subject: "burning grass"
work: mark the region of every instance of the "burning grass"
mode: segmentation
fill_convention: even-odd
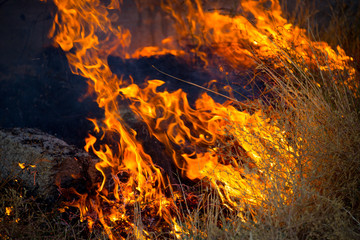
[[[200,238],[222,238],[231,239],[235,238],[256,239],[357,239],[359,235],[358,229],[360,225],[358,212],[359,206],[359,142],[360,138],[359,119],[357,103],[358,99],[344,86],[335,84],[329,76],[335,73],[321,71],[309,73],[304,71],[299,74],[294,74],[293,69],[305,69],[305,66],[298,66],[292,61],[284,63],[285,70],[284,75],[280,75],[271,68],[261,63],[259,67],[270,74],[276,85],[273,89],[276,93],[276,99],[271,98],[265,105],[267,109],[269,103],[273,109],[270,113],[277,122],[277,126],[286,132],[288,146],[280,139],[268,143],[269,147],[282,149],[290,154],[295,164],[291,165],[282,159],[282,155],[275,151],[265,159],[265,165],[261,169],[263,179],[269,178],[269,183],[263,191],[263,197],[255,207],[251,205],[239,212],[227,212],[214,195],[206,193],[210,200],[209,206],[204,207],[204,219],[200,220],[199,211],[195,211],[188,220],[192,224],[184,234],[184,238],[195,235]],[[232,158],[234,145],[230,140],[227,146],[223,146],[221,153],[225,152]],[[315,78],[328,86],[324,89],[314,83]],[[273,167],[286,164],[288,171],[284,171],[281,167]],[[329,98],[330,92],[333,97]]]
[[[253,75],[263,75],[264,94],[253,100],[240,104],[235,101],[219,104],[206,94],[202,94],[193,105],[189,104],[186,93],[182,89],[172,92],[160,89],[164,82],[160,80],[150,80],[143,87],[113,74],[106,61],[112,53],[127,58],[132,55],[126,52],[130,36],[127,30],[113,24],[107,17],[106,10],[120,8],[113,0],[106,6],[93,0],[94,7],[81,1],[63,3],[55,1],[61,14],[56,15],[53,31],[54,40],[66,53],[73,72],[89,79],[89,85],[97,94],[97,102],[105,111],[104,120],[92,120],[95,125],[94,134],[87,138],[86,150],[91,151],[102,160],[95,166],[102,176],[102,181],[94,184],[92,192],[79,195],[66,205],[79,208],[81,221],[87,222],[89,228],[95,231],[103,228],[109,239],[168,239],[243,239],[357,239],[359,235],[360,158],[359,77],[350,59],[340,47],[335,51],[323,42],[311,41],[304,30],[287,23],[280,15],[281,11],[278,1],[272,1],[269,10],[256,1],[242,1],[242,11],[252,13],[253,22],[242,16],[232,16],[204,11],[200,1],[185,1],[184,5],[178,5],[178,1],[164,2],[163,8],[175,19],[178,33],[178,47],[190,51],[189,56],[181,56],[186,59],[196,55],[204,68],[217,67],[222,71],[233,71],[245,67],[251,70]],[[119,98],[128,100],[130,109],[145,123],[148,133],[163,145],[164,151],[176,168],[177,184],[153,160],[136,137],[137,133],[121,117],[118,107]],[[233,38],[236,44],[220,45],[226,38]],[[79,15],[74,9],[78,8],[83,11],[91,11],[91,15]],[[103,32],[109,30],[101,40],[96,36],[97,31]],[[209,24],[209,16],[216,19],[219,25]],[[3,218],[2,223],[12,222]],[[12,235],[7,231],[4,236]]]

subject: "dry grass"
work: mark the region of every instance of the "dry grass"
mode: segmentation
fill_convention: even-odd
[[[355,77],[343,70],[321,69],[317,66],[309,66],[285,49],[280,49],[284,54],[281,67],[276,69],[256,56],[258,63],[258,70],[266,73],[272,81],[269,86],[274,94],[264,101],[264,111],[270,112],[269,117],[275,119],[277,127],[286,132],[287,146],[279,139],[268,142],[269,146],[276,146],[288,152],[292,157],[294,165],[288,163],[279,155],[275,153],[268,159],[264,159],[265,163],[287,164],[291,171],[286,171],[282,168],[276,169],[266,164],[260,168],[264,173],[263,177],[271,182],[266,190],[265,197],[259,206],[249,208],[248,212],[227,211],[220,203],[220,199],[215,192],[205,193],[206,204],[190,213],[182,225],[185,230],[180,238],[189,239],[360,239],[360,108],[359,89],[349,88],[348,81],[359,81],[358,72]],[[352,21],[344,10],[334,9],[331,22],[328,29],[332,29],[329,33],[319,32],[322,40],[334,36],[345,36],[330,43],[335,45],[339,44],[355,58],[354,67],[359,68],[356,61],[359,47],[358,33],[356,36],[347,33],[360,30],[346,27]],[[301,19],[309,19],[311,14],[307,9],[296,14]],[[326,62],[326,56],[315,54],[318,62]],[[222,146],[231,154],[232,142],[227,146]],[[253,216],[244,221],[243,215]],[[292,190],[288,190],[290,181]],[[358,16],[353,16],[357,22]]]
[[[274,70],[272,66],[268,66],[259,59],[259,69],[266,72],[272,81],[271,87],[274,94],[264,105],[264,111],[268,110],[270,104],[272,110],[269,115],[280,130],[286,132],[286,143],[275,136],[271,141],[262,143],[272,149],[278,149],[267,159],[263,159],[264,164],[259,167],[262,172],[262,178],[269,183],[260,204],[241,211],[230,211],[221,204],[220,197],[214,192],[204,191],[202,200],[197,208],[190,212],[184,210],[183,215],[187,216],[180,224],[184,230],[180,239],[360,239],[360,114],[358,93],[349,90],[339,77],[348,75],[345,73],[336,73],[330,70],[321,70],[303,71],[310,66],[301,66],[290,58],[289,61],[284,62],[279,76],[279,69]],[[229,141],[228,146],[222,147],[229,149],[228,154],[233,154],[231,150],[233,143]],[[333,77],[338,76],[336,85]],[[292,161],[287,161],[290,154]],[[319,81],[323,87],[318,86]],[[233,132],[237,129],[234,125]]]
[[[359,148],[360,144],[360,124],[358,103],[359,99],[352,94],[343,83],[344,79],[338,79],[347,73],[335,73],[330,70],[322,71],[316,69],[311,72],[303,71],[309,66],[300,66],[290,59],[289,63],[283,63],[284,71],[281,77],[275,71],[266,66],[262,66],[276,84],[274,89],[276,98],[272,103],[279,117],[279,127],[287,132],[290,144],[295,150],[294,158],[297,164],[294,170],[300,176],[292,175],[288,178],[295,178],[292,182],[297,183],[294,187],[298,193],[292,203],[276,209],[277,214],[271,215],[270,220],[275,216],[277,221],[285,217],[281,222],[286,223],[284,228],[295,232],[292,236],[287,236],[281,239],[299,239],[357,239],[359,235],[359,208],[360,180],[359,176],[360,166]],[[335,83],[334,75],[338,78]],[[319,81],[322,87],[318,86]]]
[[[92,234],[88,231],[86,223],[80,221],[79,213],[77,209],[69,209],[65,212],[60,211],[60,206],[56,204],[39,199],[33,196],[23,188],[21,184],[15,179],[8,179],[7,181],[1,183],[0,196],[0,238],[3,239],[79,239],[108,239],[100,229],[96,229]]]
[[[339,46],[350,56],[354,58],[355,67],[360,71],[360,4],[358,1],[336,0],[312,1],[314,0],[294,0],[290,1],[281,1],[284,9],[288,9],[285,12],[286,17],[293,23],[314,33],[317,33],[317,38],[330,44],[334,49]]]

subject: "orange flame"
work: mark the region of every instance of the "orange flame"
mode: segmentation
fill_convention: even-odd
[[[274,67],[279,67],[281,62],[289,59],[279,59],[279,52],[286,50],[302,59],[309,64],[314,64],[315,52],[326,54],[329,60],[327,64],[318,61],[319,67],[353,71],[346,63],[351,60],[339,47],[337,53],[324,42],[311,42],[304,30],[290,24],[281,16],[282,12],[278,1],[259,1],[247,0],[239,2],[242,12],[252,15],[253,21],[242,15],[231,16],[223,14],[219,11],[204,11],[201,0],[163,1],[162,8],[174,18],[177,34],[176,41],[171,37],[164,39],[163,46],[144,46],[133,53],[128,52],[131,36],[130,31],[118,24],[116,20],[122,1],[111,0],[107,5],[98,0],[54,0],[58,9],[50,35],[56,44],[65,51],[72,72],[88,79],[89,86],[97,93],[97,104],[105,110],[103,121],[91,119],[94,124],[96,133],[103,133],[100,138],[90,135],[86,139],[85,151],[91,151],[102,160],[96,164],[96,169],[102,174],[102,182],[97,184],[96,194],[78,194],[79,200],[71,204],[80,208],[82,217],[88,220],[90,228],[96,221],[100,222],[111,239],[122,237],[115,234],[121,224],[126,233],[133,231],[137,237],[141,238],[148,233],[131,216],[129,208],[143,210],[147,207],[151,213],[161,218],[173,228],[171,232],[179,232],[179,226],[170,210],[176,207],[174,201],[167,193],[174,192],[166,176],[145,151],[136,137],[137,133],[127,125],[121,116],[118,101],[125,98],[131,101],[130,107],[147,125],[149,132],[165,146],[167,154],[187,178],[194,181],[201,180],[217,190],[225,206],[241,211],[248,205],[255,206],[264,199],[267,186],[271,177],[262,175],[263,169],[270,167],[279,172],[289,172],[295,163],[292,156],[296,154],[286,141],[284,134],[259,109],[253,113],[238,110],[235,103],[227,102],[223,104],[216,103],[208,94],[202,94],[193,108],[189,105],[186,93],[180,89],[173,92],[156,90],[165,82],[151,79],[143,89],[130,81],[120,78],[110,70],[107,59],[110,55],[128,58],[146,57],[156,55],[171,54],[188,58],[194,55],[202,59],[206,66],[216,66],[219,61],[232,68],[254,68],[256,63],[253,56],[274,59]],[[225,154],[220,146],[226,146],[234,154]],[[272,159],[272,156],[280,156],[272,163],[264,162],[264,159]],[[271,7],[264,7],[269,2]],[[174,47],[168,50],[165,46]],[[291,195],[291,187],[287,192]],[[285,147],[279,148],[279,143]],[[126,179],[120,179],[124,175]]]

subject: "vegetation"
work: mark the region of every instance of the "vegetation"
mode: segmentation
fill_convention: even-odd
[[[91,233],[88,231],[86,223],[79,220],[79,212],[75,209],[68,209],[66,212],[59,204],[55,204],[51,201],[46,201],[43,199],[39,199],[32,195],[23,188],[21,183],[15,179],[8,179],[1,184],[0,195],[0,238],[3,239],[107,239],[101,232],[95,231]]]
[[[177,223],[182,229],[172,235],[183,239],[360,239],[360,90],[348,83],[359,81],[358,71],[354,75],[344,70],[335,70],[328,66],[325,70],[315,66],[310,66],[287,50],[281,49],[284,55],[277,68],[258,56],[253,56],[258,63],[257,71],[264,73],[268,76],[266,83],[273,93],[262,100],[263,110],[280,130],[286,132],[286,145],[274,135],[277,150],[272,149],[273,153],[260,169],[264,177],[271,180],[259,205],[255,207],[251,206],[241,211],[231,211],[223,206],[218,193],[205,188],[197,188],[198,201],[191,208],[188,202],[181,206],[179,215],[187,216]],[[63,211],[61,206],[48,204],[28,193],[16,179],[9,179],[0,184],[0,237],[4,239],[108,239],[100,228],[95,227],[93,232],[88,232],[85,222],[80,222],[77,209],[69,209]],[[318,33],[320,38],[334,45],[341,45],[355,60],[360,60],[360,45],[358,24],[349,24],[360,19],[358,14],[348,15],[349,8],[341,4],[342,8],[333,8],[332,20],[326,31],[309,31]],[[287,172],[278,172],[270,163],[276,162],[280,166],[288,163],[279,153],[280,149],[290,156],[294,163]],[[293,21],[297,22],[311,15],[306,8],[301,8],[305,11],[294,14]],[[160,234],[148,234],[152,239],[165,238]],[[231,149],[234,143],[230,141],[221,149]],[[318,62],[326,61],[326,56],[316,55]],[[354,61],[355,67],[359,70],[358,61]],[[226,154],[233,155],[233,151],[228,150]],[[229,131],[234,127],[229,122]]]
[[[274,151],[264,162],[287,166],[291,171],[285,171],[281,166],[277,169],[267,164],[261,167],[263,179],[270,179],[271,183],[266,190],[265,197],[259,206],[254,207],[250,206],[245,212],[227,211],[220,203],[219,196],[215,193],[205,193],[203,205],[190,214],[184,225],[186,230],[181,237],[187,239],[345,239],[358,239],[360,235],[360,199],[360,126],[359,89],[349,89],[345,81],[358,81],[358,75],[353,79],[347,71],[313,68],[283,49],[285,60],[281,62],[281,68],[276,69],[270,64],[257,58],[259,65],[257,70],[266,72],[272,81],[269,86],[272,90],[272,96],[263,99],[264,113],[270,108],[268,117],[277,121],[277,126],[287,133],[288,147],[279,139],[274,138],[268,144],[273,147],[281,149],[287,152],[286,156],[290,155],[295,165],[288,164],[279,153],[281,150]],[[231,156],[232,142],[227,146],[223,146]],[[318,56],[318,62],[322,61],[324,56]],[[289,191],[289,182],[292,189]]]

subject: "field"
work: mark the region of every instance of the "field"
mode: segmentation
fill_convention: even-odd
[[[241,174],[235,175],[227,167],[210,169],[203,178],[194,170],[197,180],[191,187],[181,183],[182,179],[179,175],[177,190],[169,190],[176,208],[171,209],[171,227],[152,228],[148,226],[149,216],[144,217],[143,202],[138,199],[132,202],[131,231],[123,231],[117,222],[96,221],[91,232],[88,228],[88,222],[94,219],[79,217],[85,213],[63,202],[47,203],[31,195],[13,175],[0,181],[0,238],[8,239],[162,239],[360,239],[360,94],[359,90],[360,70],[360,11],[353,10],[360,7],[355,2],[337,0],[326,6],[323,2],[318,12],[310,6],[314,1],[298,1],[289,7],[283,2],[284,15],[289,22],[306,30],[298,34],[306,39],[298,45],[298,38],[284,46],[285,31],[279,28],[279,39],[270,37],[263,41],[272,46],[268,49],[253,47],[262,43],[252,43],[245,47],[255,65],[253,74],[261,77],[263,86],[260,98],[239,102],[232,98],[234,108],[228,107],[228,115],[220,119],[222,131],[215,145],[208,149],[227,166],[243,165]],[[145,113],[141,112],[142,102],[138,100],[130,108],[147,121]],[[246,127],[236,117],[239,109],[249,115]],[[328,43],[333,50],[326,50],[327,44],[317,44],[321,41]],[[124,95],[128,94],[128,87],[120,90]],[[236,63],[230,62],[228,68],[236,68]],[[197,54],[208,46],[204,43]],[[206,113],[211,111],[199,103]],[[131,99],[139,97],[131,94]],[[307,54],[299,54],[300,50]],[[226,54],[219,49],[220,54]],[[192,179],[189,173],[187,179]]]

